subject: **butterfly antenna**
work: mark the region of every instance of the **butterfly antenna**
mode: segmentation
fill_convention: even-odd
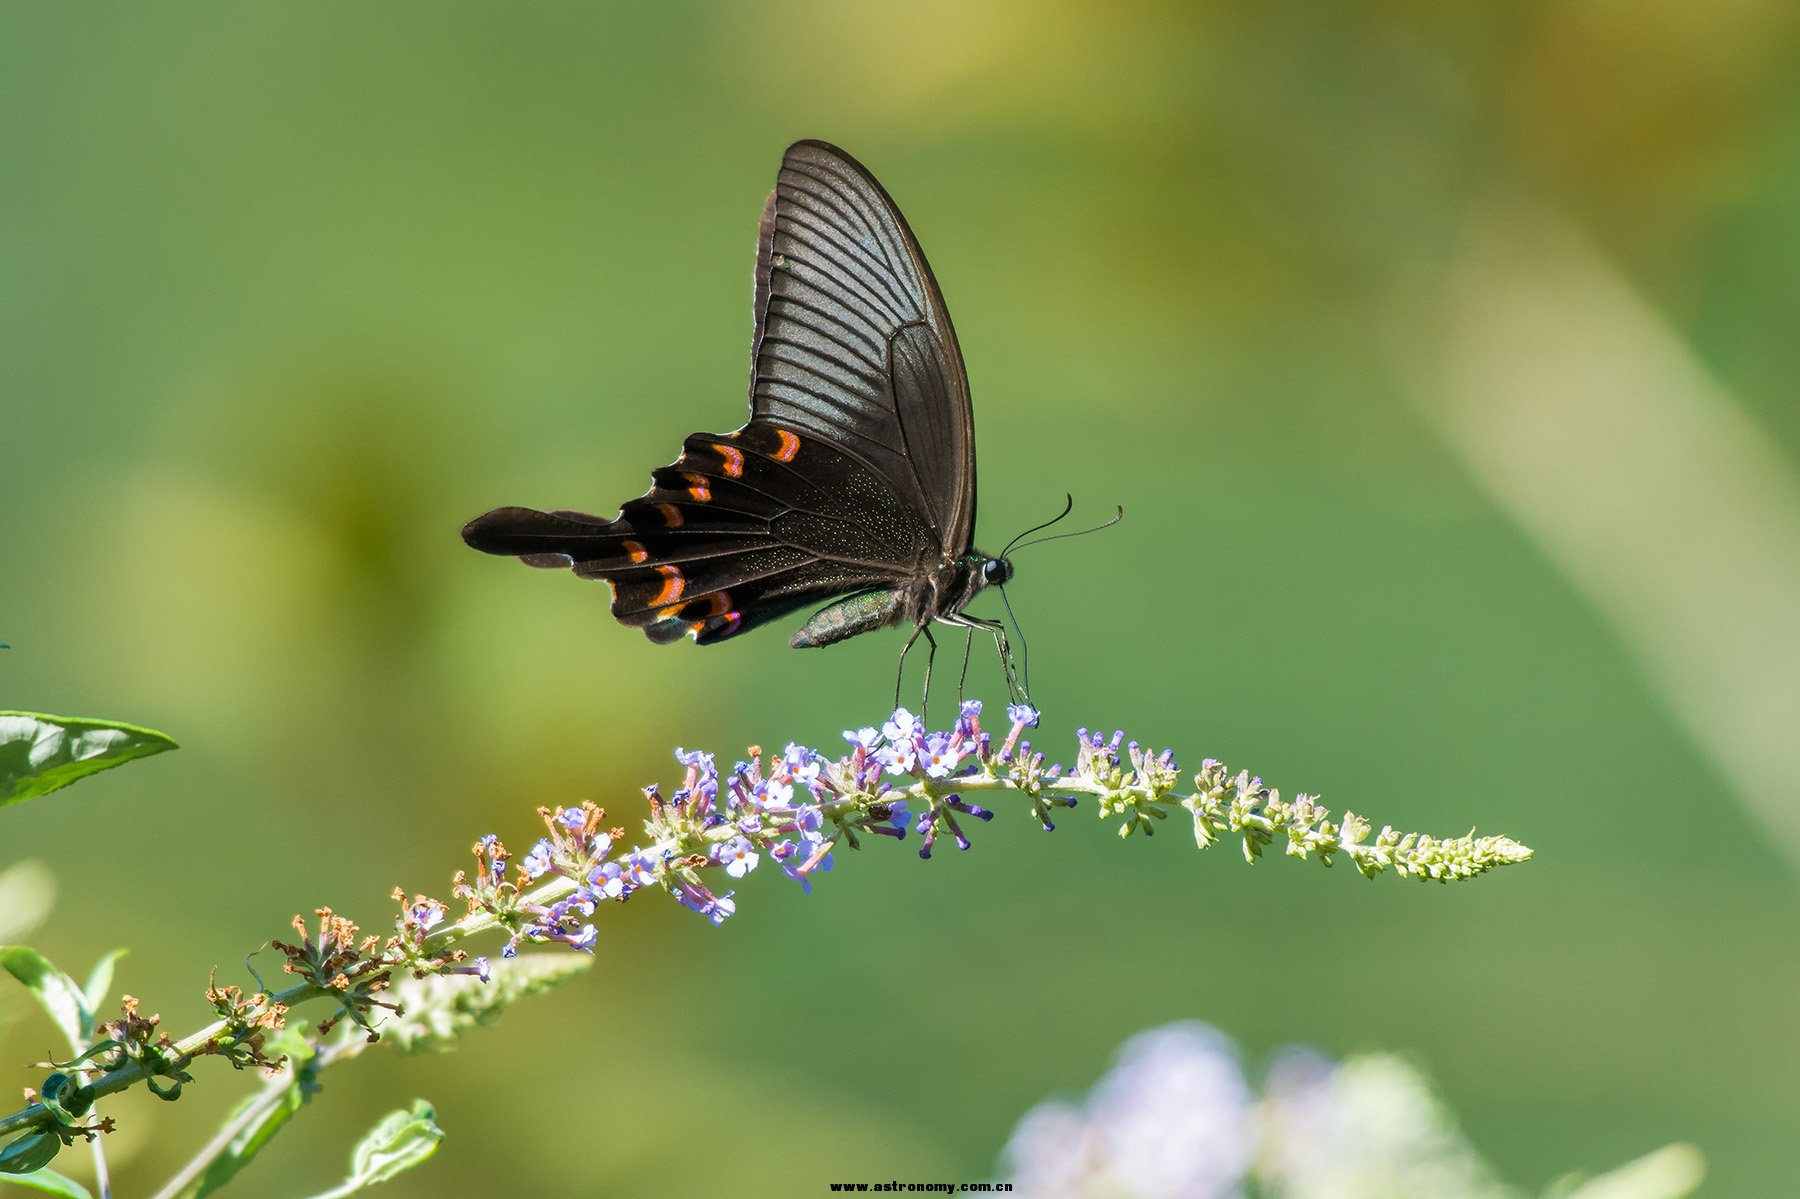
[[[1022,676],[1022,688],[1026,702],[1030,703],[1029,672],[1029,654],[1027,640],[1012,608],[1005,587],[1002,583],[999,587],[1004,605],[1020,641],[1020,663]]]
[[[1020,549],[1054,540],[1080,536],[1100,531],[1118,523],[1123,519],[1123,509],[1120,505],[1114,518],[1088,529],[1045,536],[1018,546]]]
[[[1064,519],[1072,510],[1073,503],[1071,494],[1065,494],[1065,507],[1057,516],[1046,522],[1028,529],[1013,538],[1001,552],[1000,557],[1005,557],[1017,543],[1031,534],[1050,527]]]

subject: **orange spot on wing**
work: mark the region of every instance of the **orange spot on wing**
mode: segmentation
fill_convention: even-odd
[[[663,579],[662,589],[650,602],[654,605],[669,604],[680,598],[685,587],[685,580],[680,570],[673,566],[660,566],[656,568]]]
[[[662,516],[666,527],[672,528],[679,527],[684,523],[684,519],[679,509],[671,503],[658,503],[654,505]]]
[[[728,478],[736,479],[742,477],[744,460],[742,451],[732,446],[718,443],[714,443],[712,448],[719,453],[723,461],[723,467]]]
[[[685,476],[691,482],[687,492],[697,501],[702,502],[709,501],[711,497],[710,488],[704,476],[690,473]]]
[[[742,625],[743,618],[740,612],[732,611],[725,611],[712,613],[708,618],[692,622],[689,626],[690,630],[697,639],[703,634],[710,634],[713,640],[726,638],[737,632]]]
[[[776,432],[780,440],[780,448],[773,454],[776,460],[785,463],[791,462],[797,456],[801,444],[798,436],[790,431],[777,429]]]
[[[631,563],[640,564],[646,561],[649,555],[647,549],[639,542],[632,540],[624,540],[621,547],[627,554]]]
[[[731,602],[727,592],[714,592],[690,600],[684,607],[683,615],[690,617],[701,615],[708,617],[717,617],[730,609]]]

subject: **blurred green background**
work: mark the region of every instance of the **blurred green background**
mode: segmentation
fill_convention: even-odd
[[[184,749],[0,815],[0,863],[40,857],[59,875],[60,907],[35,943],[76,973],[112,945],[133,946],[120,981],[178,1033],[204,1020],[203,981],[321,903],[380,925],[394,885],[441,890],[481,831],[528,844],[536,805],[597,798],[630,825],[674,745],[821,744],[884,713],[898,633],[796,655],[773,630],[713,649],[658,648],[608,619],[603,589],[474,555],[455,536],[464,519],[501,502],[613,511],[695,430],[731,429],[743,417],[755,219],[788,140],[823,136],[864,159],[906,209],[954,311],[977,401],[983,547],[993,548],[1076,493],[1078,517],[1128,511],[1118,529],[1024,553],[1014,593],[1052,746],[1086,723],[1228,762],[1408,829],[1509,832],[1537,848],[1532,865],[1445,889],[1195,851],[1180,834],[1122,845],[1082,812],[1049,837],[1009,810],[964,854],[847,856],[809,899],[768,871],[739,886],[740,914],[720,930],[654,898],[608,914],[595,971],[439,1058],[356,1062],[257,1167],[261,1193],[302,1194],[338,1178],[355,1134],[417,1093],[435,1100],[450,1136],[439,1158],[386,1192],[793,1196],[835,1178],[984,1178],[1015,1119],[1043,1095],[1091,1083],[1128,1033],[1179,1016],[1211,1021],[1257,1054],[1282,1043],[1405,1051],[1437,1080],[1476,1144],[1521,1185],[1689,1138],[1711,1158],[1710,1196],[1768,1196],[1792,1176],[1800,1117],[1796,863],[1800,863],[1800,10],[1784,3],[1180,4],[793,1],[764,5],[7,5],[0,12],[0,640],[0,704],[163,727]],[[179,1105],[117,1101],[119,1170],[142,1183],[169,1173],[249,1081],[211,1067]],[[0,1062],[41,1058],[51,1033],[26,1019],[0,1036]],[[972,693],[1003,697],[979,646]]]

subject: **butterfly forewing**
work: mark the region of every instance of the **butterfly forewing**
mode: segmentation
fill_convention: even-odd
[[[763,224],[757,279],[758,319],[752,378],[752,414],[779,426],[805,431],[863,458],[935,532],[936,549],[956,554],[967,552],[973,532],[975,467],[969,389],[953,327],[927,262],[900,212],[875,178],[843,152],[820,142],[801,141],[788,149]]]

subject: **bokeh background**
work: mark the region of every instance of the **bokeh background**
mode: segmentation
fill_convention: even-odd
[[[392,887],[441,888],[481,831],[528,843],[536,805],[596,798],[634,825],[643,782],[672,779],[671,747],[834,742],[884,712],[898,634],[797,655],[774,630],[710,650],[654,646],[609,621],[603,589],[468,552],[456,528],[500,502],[612,510],[694,430],[733,428],[743,416],[755,219],[788,140],[824,136],[864,159],[905,207],[955,312],[977,401],[983,545],[992,548],[1076,494],[1078,517],[1128,511],[1116,530],[1025,552],[1014,588],[1051,747],[1087,723],[1229,762],[1409,829],[1507,831],[1538,849],[1532,865],[1445,889],[1195,851],[1182,835],[1121,844],[1083,812],[1050,837],[1009,811],[967,853],[847,855],[811,896],[759,871],[723,929],[652,898],[608,915],[595,971],[437,1058],[364,1057],[258,1164],[260,1193],[304,1194],[341,1176],[350,1141],[382,1112],[427,1095],[450,1133],[440,1157],[387,1192],[796,1196],[842,1178],[981,1178],[1034,1101],[1091,1083],[1129,1033],[1177,1017],[1208,1020],[1258,1055],[1284,1043],[1403,1052],[1434,1077],[1477,1146],[1522,1186],[1690,1139],[1710,1156],[1709,1196],[1769,1196],[1793,1173],[1800,1119],[1796,865],[1800,865],[1800,9],[1776,1],[1441,4],[786,3],[7,6],[0,13],[0,631],[4,706],[135,720],[174,733],[184,749],[0,815],[0,863],[38,857],[57,873],[60,906],[35,943],[78,974],[106,948],[132,946],[120,980],[178,1031],[204,1020],[203,982],[320,903],[381,924]],[[119,1101],[115,1157],[138,1185],[165,1176],[249,1082],[213,1068],[179,1105]],[[0,1061],[42,1057],[50,1032],[22,1019],[0,1039]],[[977,656],[972,693],[1002,698],[991,656]]]

